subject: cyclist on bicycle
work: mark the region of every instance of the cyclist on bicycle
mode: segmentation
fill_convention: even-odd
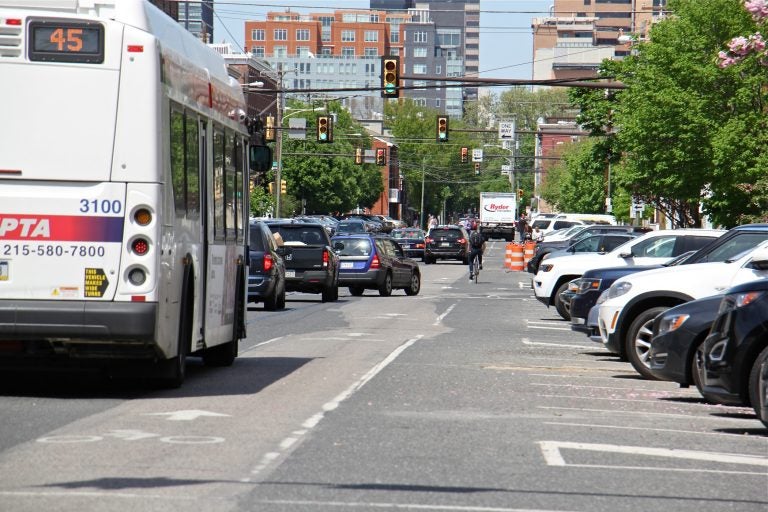
[[[475,222],[472,225],[472,230],[469,237],[469,278],[471,281],[474,277],[473,261],[477,255],[479,266],[478,270],[482,270],[482,258],[486,245],[483,235],[480,233],[479,224]]]

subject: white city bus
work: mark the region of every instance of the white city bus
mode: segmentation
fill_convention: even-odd
[[[174,387],[183,383],[187,355],[200,355],[208,365],[230,365],[236,357],[239,338],[245,337],[245,284],[247,259],[247,136],[244,96],[236,81],[229,77],[223,59],[151,4],[137,0],[98,2],[82,0],[51,0],[41,3],[0,0],[0,175],[0,360],[4,365],[51,364],[80,367],[97,363],[147,360],[147,373]]]

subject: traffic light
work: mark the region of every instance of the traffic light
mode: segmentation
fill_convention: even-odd
[[[381,58],[381,97],[399,97],[399,70],[400,66],[399,61],[399,57],[395,56],[386,56]]]
[[[461,147],[460,152],[460,162],[463,163],[468,163],[469,159],[469,148],[467,147]]]
[[[282,179],[281,178],[280,184],[281,190],[281,194],[286,194],[286,190],[287,186],[286,180]]]
[[[524,193],[523,189],[519,188],[517,191],[518,200],[523,198],[523,193]]]
[[[474,164],[474,168],[475,174],[480,174],[480,164],[481,163],[477,162]]]
[[[363,163],[363,149],[361,148],[355,148],[355,152],[354,163],[357,165],[362,165]]]
[[[377,149],[376,150],[376,165],[383,166],[386,164],[386,160],[385,149],[381,148]]]
[[[447,116],[437,116],[436,129],[436,138],[437,142],[447,142],[448,138],[449,120]]]
[[[266,121],[266,125],[264,133],[264,140],[268,142],[275,142],[275,116],[267,116]]]
[[[319,116],[317,119],[317,141],[321,143],[329,143],[333,142],[333,118],[329,116]]]
[[[269,182],[268,185],[269,194],[274,194],[274,182]]]

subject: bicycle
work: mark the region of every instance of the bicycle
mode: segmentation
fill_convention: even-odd
[[[472,261],[472,265],[473,273],[472,278],[475,284],[477,284],[480,270],[479,255],[480,254],[475,254]]]

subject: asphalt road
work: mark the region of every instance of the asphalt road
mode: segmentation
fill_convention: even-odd
[[[404,510],[481,512],[542,511],[768,511],[768,434],[751,409],[706,405],[693,389],[680,389],[672,383],[646,381],[598,345],[569,330],[568,325],[532,297],[528,274],[503,270],[504,242],[492,242],[478,284],[468,281],[466,268],[455,261],[422,266],[423,288],[419,296],[407,297],[401,290],[386,298],[370,291],[358,298],[342,290],[339,302],[322,304],[319,296],[290,294],[286,312],[265,312],[260,304],[248,311],[248,338],[241,343],[240,356],[231,368],[210,369],[192,360],[187,382],[180,390],[159,391],[132,380],[105,380],[92,374],[3,376],[0,387],[0,511],[247,511],[284,512]]]

